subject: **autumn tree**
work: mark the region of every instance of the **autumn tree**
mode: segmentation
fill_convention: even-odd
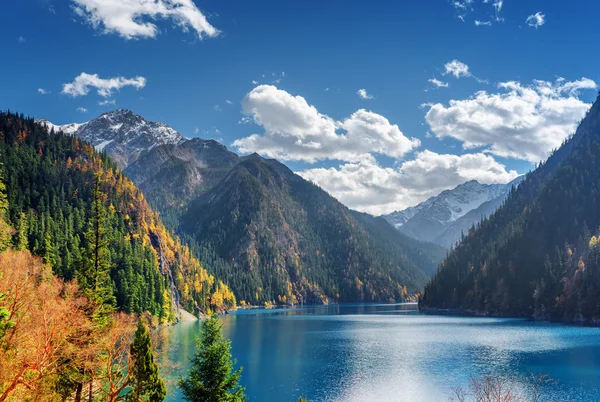
[[[130,353],[132,364],[130,375],[133,391],[127,396],[127,401],[136,402],[144,401],[155,402],[161,402],[166,396],[166,387],[161,377],[160,379],[158,366],[155,362],[150,335],[147,325],[140,319],[137,328],[133,341],[130,347]]]
[[[0,350],[0,402],[8,401],[39,400],[53,394],[53,385],[61,368],[60,362],[75,360],[75,356],[79,351],[74,347],[70,340],[87,332],[84,310],[85,301],[80,298],[75,284],[65,282],[54,277],[48,267],[44,266],[38,258],[34,257],[27,251],[14,251],[10,249],[0,254],[0,293],[5,295],[0,302],[0,310],[4,310],[2,346]]]
[[[200,335],[196,342],[197,351],[191,361],[191,368],[188,374],[188,378],[180,378],[179,386],[182,390],[184,399],[191,402],[242,402],[246,401],[244,389],[239,383],[241,376],[242,367],[234,371],[236,361],[232,359],[230,351],[231,347],[230,341],[224,338],[221,331],[222,327],[216,315],[202,321]]]

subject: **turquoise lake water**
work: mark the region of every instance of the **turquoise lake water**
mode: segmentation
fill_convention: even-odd
[[[531,322],[517,319],[478,318],[425,315],[419,313],[415,305],[408,304],[382,305],[340,305],[303,308],[241,311],[222,317],[224,332],[232,341],[232,353],[243,368],[242,381],[251,402],[276,402],[297,401],[300,396],[305,396],[309,402],[420,401],[449,401],[454,387],[467,387],[472,379],[493,374],[517,381],[532,374],[548,374],[554,381],[543,386],[544,401],[600,401],[600,329]],[[198,322],[186,322],[168,329],[170,341],[169,358],[179,366],[169,375],[174,378],[187,372],[188,360],[195,352],[194,339],[199,329]],[[178,401],[182,398],[174,385],[170,383],[167,401]]]

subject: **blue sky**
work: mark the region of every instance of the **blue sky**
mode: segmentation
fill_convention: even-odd
[[[583,0],[576,2],[540,0],[481,0],[357,1],[351,0],[299,1],[157,0],[148,8],[142,0],[5,0],[1,6],[0,38],[4,52],[0,106],[60,124],[86,121],[114,108],[128,108],[150,120],[165,122],[184,135],[218,139],[233,150],[242,153],[256,151],[267,157],[276,157],[305,177],[318,183],[349,206],[376,214],[401,209],[472,178],[488,183],[504,182],[529,170],[569,134],[597,94],[599,55],[594,35],[600,4]],[[140,12],[129,20],[118,4]],[[358,95],[362,88],[370,100]]]

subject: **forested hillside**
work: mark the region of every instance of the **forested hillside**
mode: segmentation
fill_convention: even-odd
[[[190,242],[197,242],[202,260],[209,261],[217,277],[223,278],[232,288],[239,300],[254,303],[321,303],[331,301],[396,301],[405,300],[421,290],[428,276],[444,255],[441,247],[423,243],[407,238],[382,219],[364,216],[351,211],[318,187],[306,181],[275,160],[265,160],[256,154],[242,159],[224,179],[212,189],[195,200],[181,220],[181,232],[191,235]]]
[[[597,99],[573,136],[541,166],[530,174],[493,216],[471,231],[441,265],[437,274],[425,288],[421,304],[428,307],[459,309],[483,313],[524,315],[573,321],[600,322],[600,253],[597,234],[600,224],[600,103]]]
[[[165,321],[173,321],[178,304],[192,312],[229,308],[236,302],[228,287],[209,274],[184,246],[166,230],[158,217],[147,204],[142,194],[106,154],[98,154],[90,145],[73,137],[54,132],[28,118],[8,112],[0,114],[0,158],[8,199],[8,221],[15,229],[14,246],[17,250],[28,249],[34,254],[42,257],[58,276],[67,280],[75,278],[82,284],[89,280],[89,286],[106,293],[105,299],[122,311],[139,313],[147,311]]]

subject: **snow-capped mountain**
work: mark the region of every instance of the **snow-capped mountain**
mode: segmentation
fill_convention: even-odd
[[[431,198],[416,206],[384,216],[392,225],[402,232],[419,240],[437,243],[447,247],[459,240],[462,231],[467,231],[472,225],[491,213],[506,199],[512,187],[518,185],[523,178],[520,177],[507,184],[482,184],[474,180],[465,183],[451,190],[447,190]]]
[[[46,120],[38,121],[49,128],[53,128],[82,139],[90,143],[99,151],[106,151],[115,161],[122,170],[138,159],[141,153],[162,144],[176,144],[185,141],[184,137],[172,128],[160,122],[150,122],[126,109],[120,109],[103,114],[88,122],[80,124],[75,123],[64,125],[56,125]]]

